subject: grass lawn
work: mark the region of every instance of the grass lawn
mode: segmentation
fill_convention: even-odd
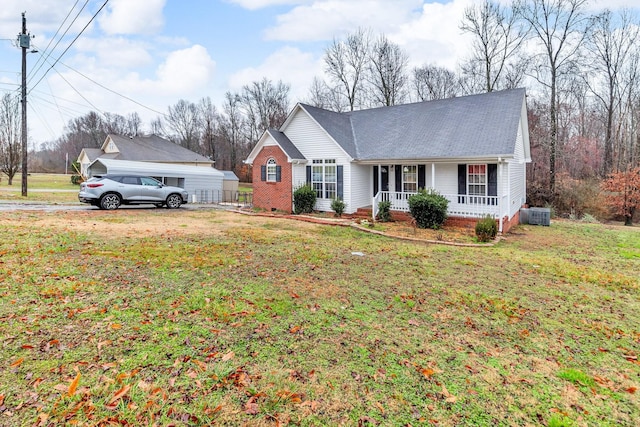
[[[89,425],[201,426],[206,425],[376,426],[459,425],[635,426],[640,418],[640,229],[556,221],[549,227],[519,227],[496,246],[475,248],[410,243],[345,228],[217,211],[124,210],[110,211],[0,213],[0,426]]]
[[[78,203],[77,194],[79,190],[79,186],[71,183],[71,174],[66,175],[62,174],[46,174],[34,173],[27,176],[27,197],[22,197],[21,191],[22,189],[22,174],[17,174],[13,179],[12,185],[8,185],[8,180],[6,175],[0,175],[0,200],[16,202],[60,203]]]

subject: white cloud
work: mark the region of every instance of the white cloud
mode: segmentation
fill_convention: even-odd
[[[98,20],[103,31],[108,34],[153,34],[161,31],[164,25],[163,9],[167,0],[146,0],[142,1],[122,0],[111,0],[106,10],[103,10],[99,16]]]
[[[274,6],[291,5],[308,3],[314,0],[227,0],[230,2],[238,5],[246,9],[251,10],[255,10]]]
[[[454,0],[448,3],[432,3],[424,4],[422,11],[418,17],[403,24],[394,32],[388,35],[390,39],[402,46],[409,54],[412,66],[421,65],[428,63],[433,63],[453,69],[459,60],[469,53],[470,36],[463,34],[459,27],[465,7],[469,6],[475,0]]]
[[[119,68],[114,64],[109,68],[104,67],[97,61],[87,60],[80,71],[114,92],[106,90],[75,73],[67,70],[59,74],[53,74],[49,76],[50,91],[56,95],[58,110],[77,109],[79,104],[83,110],[90,103],[89,109],[125,115],[137,111],[146,124],[159,114],[117,95],[114,91],[158,112],[166,111],[167,106],[175,104],[179,99],[188,99],[194,101],[210,93],[216,66],[204,46],[194,45],[188,48],[171,52],[155,69],[155,76],[152,72],[149,78],[142,70]],[[59,121],[55,115],[50,115],[51,126],[61,127],[64,123]],[[75,58],[74,62],[81,63],[79,59],[90,59],[84,56],[80,58]],[[70,114],[76,117],[85,113],[75,112]],[[47,96],[40,90],[39,99]]]
[[[175,96],[181,96],[181,94],[192,94],[197,92],[212,79],[216,65],[209,55],[206,49],[200,45],[195,45],[189,48],[172,52],[158,69],[157,74],[158,80],[157,82],[158,86],[156,89]]]
[[[314,57],[309,53],[303,52],[296,48],[290,47],[284,47],[266,58],[264,62],[258,66],[243,69],[232,75],[229,81],[229,86],[232,90],[240,91],[243,86],[249,84],[254,81],[259,81],[266,77],[274,82],[280,80],[291,85],[290,96],[290,100],[295,103],[307,96],[309,88],[314,77],[320,74],[322,69],[322,61]]]
[[[70,13],[75,2],[74,0],[2,0],[2,7],[0,7],[0,38],[15,38],[17,34],[21,31],[22,19],[21,13],[26,11],[27,29],[30,33],[35,34],[39,45],[43,45],[42,36],[45,32],[55,32],[61,25],[68,13],[70,17],[65,23],[63,30],[69,25],[80,9],[79,5]],[[90,12],[85,9],[73,25],[70,33],[78,33],[90,18]]]
[[[295,41],[308,40],[325,40],[340,36],[352,31],[358,27],[371,28],[376,32],[388,33],[411,17],[422,4],[422,0],[396,0],[392,2],[385,0],[351,0],[347,2],[340,0],[317,0],[310,4],[296,7],[289,12],[277,17],[277,26],[265,30],[266,39]]]
[[[152,63],[153,59],[149,51],[150,47],[149,43],[140,42],[122,37],[107,37],[98,39],[82,38],[78,39],[74,46],[83,56],[88,55],[92,57],[101,66],[107,68],[117,67],[126,69],[146,66]]]

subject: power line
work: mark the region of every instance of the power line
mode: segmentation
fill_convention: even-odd
[[[80,0],[76,0],[76,1],[72,8],[70,9],[65,18],[58,28],[56,32],[50,40],[46,47],[42,53],[43,56],[41,56],[33,67],[31,72],[29,73],[28,78],[36,74],[41,69],[45,62],[42,59],[44,55],[49,56],[47,52],[52,43],[75,8],[79,1]],[[84,5],[83,5],[67,28],[58,41],[57,41],[52,50],[56,50],[55,49],[70,29],[86,6],[90,0],[86,0]],[[43,62],[40,64],[41,60]],[[40,65],[38,68],[38,63]]]
[[[31,90],[37,86],[44,78],[48,73],[57,63],[71,47],[83,33],[86,29],[93,21],[101,11],[107,4],[110,0],[106,0],[103,4],[78,34],[72,41],[69,45],[56,60],[52,66],[43,74],[37,82],[33,85]]]
[[[91,82],[104,89],[129,101],[135,103],[135,104],[155,113],[166,117],[166,114],[158,111],[139,102],[129,97],[118,92],[103,85],[87,76],[81,72],[67,65],[60,61],[60,64],[77,73]]]

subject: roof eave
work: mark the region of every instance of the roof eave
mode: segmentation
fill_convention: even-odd
[[[514,158],[513,152],[509,154],[503,154],[475,156],[455,157],[441,157],[392,159],[354,159],[353,163],[365,165],[390,164],[408,164],[431,163],[457,163],[480,162],[502,161],[506,161]]]

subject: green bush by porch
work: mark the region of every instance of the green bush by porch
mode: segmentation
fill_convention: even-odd
[[[447,217],[448,201],[445,197],[441,195],[435,190],[426,190],[422,189],[416,194],[409,197],[408,201],[410,213],[419,228],[428,228],[437,229],[442,227]]]

